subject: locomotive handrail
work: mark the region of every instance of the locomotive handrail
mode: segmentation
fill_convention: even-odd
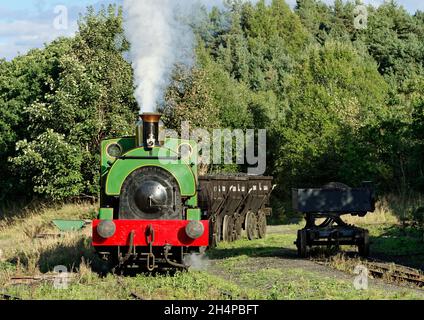
[[[119,156],[121,157],[116,157],[116,159],[123,160],[180,160],[183,158],[179,157],[168,157],[150,156]]]

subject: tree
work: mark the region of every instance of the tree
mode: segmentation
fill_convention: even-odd
[[[76,183],[74,187],[54,193],[51,186],[43,184],[45,180],[68,181],[67,176],[75,177],[72,166],[68,170],[59,166],[49,167],[47,161],[40,164],[43,168],[37,167],[41,173],[32,180],[33,190],[42,195],[55,198],[74,196],[81,193],[96,195],[99,189],[99,145],[102,139],[109,137],[123,136],[132,133],[138,107],[133,96],[132,71],[130,64],[124,60],[123,55],[129,45],[123,36],[122,19],[122,12],[114,6],[102,9],[97,13],[91,8],[79,23],[79,31],[75,37],[65,42],[58,42],[48,46],[43,50],[36,51],[37,55],[41,56],[43,63],[34,62],[34,68],[44,70],[47,86],[35,93],[35,98],[31,100],[22,108],[27,131],[21,136],[29,142],[17,142],[21,152],[34,147],[34,143],[42,141],[51,151],[47,153],[37,152],[54,160],[67,150],[74,152],[76,159],[81,159],[79,170],[82,177],[81,183]],[[24,170],[19,170],[19,166],[25,167],[26,162],[22,158],[22,154],[18,153],[11,161],[16,169],[16,173],[25,175]],[[63,147],[54,149],[55,133],[64,136]],[[53,52],[55,53],[53,66],[45,67]],[[27,181],[24,177],[20,176],[20,181]],[[53,137],[50,146],[48,137]],[[74,161],[73,167],[79,163]],[[32,58],[31,53],[26,59]]]
[[[279,135],[281,142],[276,153],[275,171],[281,183],[286,187],[305,184],[317,184],[336,179],[350,183],[356,183],[365,178],[378,177],[378,167],[380,163],[376,161],[376,155],[371,144],[362,136],[364,130],[378,121],[377,114],[384,114],[384,104],[388,86],[377,70],[377,66],[371,58],[355,50],[351,45],[338,42],[327,42],[324,46],[314,45],[310,47],[299,64],[293,76],[289,90],[289,108],[285,122],[280,124]]]
[[[19,176],[22,184],[26,185],[27,190],[31,190],[37,194],[56,200],[80,195],[81,191],[84,187],[83,178],[81,171],[81,166],[83,161],[81,153],[77,145],[71,145],[65,141],[65,137],[49,129],[34,140],[30,142],[23,140],[17,143],[17,156],[10,160],[13,166],[12,170],[16,176]]]
[[[391,0],[376,8],[368,6],[368,24],[366,29],[356,29],[353,23],[355,7],[360,1],[345,2],[337,0],[331,6],[316,0],[298,0],[294,11],[282,0],[249,2],[238,0],[230,0],[224,8],[204,9],[200,17],[192,26],[198,41],[196,66],[189,70],[176,66],[163,108],[167,125],[177,129],[181,120],[189,120],[193,128],[267,129],[268,163],[267,174],[274,176],[280,185],[282,198],[292,186],[325,184],[330,180],[341,180],[352,185],[370,179],[378,183],[381,190],[424,190],[422,159],[423,155],[424,47],[424,16],[422,12],[411,15]],[[98,170],[99,142],[105,138],[131,134],[138,109],[134,94],[132,66],[123,58],[130,45],[123,35],[121,10],[113,5],[96,12],[91,8],[79,22],[79,30],[74,37],[57,39],[42,49],[34,50],[9,62],[0,59],[0,152],[1,196],[6,196],[13,185],[13,192],[62,199],[80,194],[95,195],[98,191]],[[224,170],[243,170],[243,167],[218,167]],[[64,166],[53,165],[58,161],[64,162]]]

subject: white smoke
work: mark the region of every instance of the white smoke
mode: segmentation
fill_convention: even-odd
[[[207,256],[204,254],[195,253],[191,253],[191,254],[185,256],[184,258],[184,262],[186,265],[190,266],[190,270],[197,271],[204,271],[208,269],[210,265],[210,262]]]
[[[156,110],[158,104],[163,101],[164,91],[169,82],[173,68],[177,64],[192,66],[194,59],[194,37],[192,29],[188,24],[190,18],[199,2],[195,0],[125,0],[123,5],[125,16],[124,26],[126,36],[131,43],[130,58],[133,65],[136,90],[136,98],[143,112],[152,112]]]

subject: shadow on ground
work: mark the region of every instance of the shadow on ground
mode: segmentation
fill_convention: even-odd
[[[51,248],[42,251],[39,256],[38,262],[39,268],[42,273],[52,272],[56,266],[63,265],[69,270],[78,271],[82,263],[85,264],[95,271],[100,271],[103,265],[101,260],[97,256],[94,250],[91,246],[91,238],[83,238],[71,243],[61,243]]]
[[[283,257],[287,259],[297,259],[297,251],[293,249],[280,247],[268,246],[270,247],[257,247],[259,248],[246,247],[238,248],[212,249],[207,252],[207,256],[211,259],[219,260],[228,258],[241,256],[256,257]]]
[[[391,226],[384,229],[382,234],[376,237],[371,237],[371,253],[372,257],[389,262],[393,262],[405,266],[424,270],[424,244],[422,232],[413,227]]]
[[[54,270],[55,266],[62,265],[74,272],[78,272],[82,264],[85,263],[88,268],[102,277],[112,274],[128,277],[134,277],[141,274],[158,275],[168,275],[173,276],[180,270],[163,268],[158,269],[153,272],[149,272],[144,268],[129,268],[121,269],[114,265],[108,263],[102,260],[91,246],[91,241],[88,239],[82,239],[73,245],[60,245],[54,248],[45,251],[41,254],[38,262],[40,270],[43,274]]]

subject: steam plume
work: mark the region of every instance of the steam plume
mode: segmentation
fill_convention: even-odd
[[[143,112],[152,112],[156,110],[157,105],[163,101],[164,91],[170,79],[171,73],[175,64],[191,66],[194,60],[194,38],[192,30],[187,23],[188,19],[187,13],[193,12],[194,4],[198,1],[192,0],[124,0],[125,20],[124,24],[126,36],[131,44],[130,57],[133,64],[136,89],[136,98]]]
[[[199,254],[193,253],[184,257],[184,263],[189,266],[190,266],[190,270],[197,271],[204,271],[208,269],[210,265],[210,261],[209,261],[208,257],[203,254]]]

